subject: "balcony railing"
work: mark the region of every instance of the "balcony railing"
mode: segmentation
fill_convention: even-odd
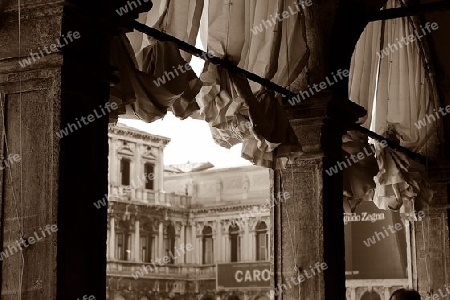
[[[194,278],[211,279],[215,279],[216,273],[214,265],[192,265],[188,264],[178,265],[168,265],[159,266],[157,263],[154,269],[154,265],[149,263],[120,261],[109,261],[107,264],[107,271],[108,275],[119,275],[123,276],[126,275],[131,276],[135,275],[143,278],[147,277],[151,278],[156,277]],[[144,271],[144,266],[147,266],[147,272]],[[142,276],[137,274],[144,274]]]
[[[190,206],[191,202],[191,196],[182,195],[178,195],[174,193],[170,193],[163,192],[159,193],[159,200],[160,204],[170,206],[177,206],[186,207]]]
[[[388,299],[394,290],[404,287],[408,287],[408,279],[374,279],[370,280],[356,279],[346,279],[347,300],[360,300],[366,292],[369,293],[377,293],[380,297],[380,299]]]
[[[198,265],[194,264],[172,265],[167,264],[162,266],[156,265],[155,269],[153,264],[140,262],[116,261],[107,261],[107,275],[112,276],[116,275],[123,276],[134,276],[141,278],[163,278],[186,279],[191,279],[214,280],[216,277],[216,265]],[[402,279],[367,280],[360,280],[346,279],[347,300],[360,300],[364,293],[369,292],[375,292],[379,295],[381,299],[388,299],[392,292],[399,288],[408,286],[408,279]],[[144,266],[148,266],[152,268],[147,268],[147,272],[144,271]]]
[[[153,205],[157,205],[179,207],[187,207],[191,205],[191,196],[180,195],[173,193],[169,193],[141,188],[143,187],[134,189],[129,186],[115,185],[109,185],[109,199],[113,201],[130,202],[136,202]]]

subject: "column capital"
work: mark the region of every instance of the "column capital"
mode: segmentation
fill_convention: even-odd
[[[177,220],[178,221],[173,221],[173,224],[175,229],[175,233],[178,237],[179,236],[181,231],[183,227],[184,225],[185,227],[185,222]]]
[[[196,221],[194,225],[194,226],[196,230],[196,235],[198,236],[202,235],[202,231],[205,225],[204,222],[200,221]]]
[[[221,220],[219,221],[221,225],[221,230],[223,234],[228,234],[229,232],[229,226],[231,225],[231,221],[227,219],[225,220]]]
[[[366,115],[366,110],[352,101],[348,100],[348,95],[344,94],[339,91],[325,90],[293,106],[287,103],[284,106],[292,127],[301,144],[305,154],[326,153],[329,148],[332,147],[331,143],[335,143],[335,138],[339,139],[346,131],[362,117]]]

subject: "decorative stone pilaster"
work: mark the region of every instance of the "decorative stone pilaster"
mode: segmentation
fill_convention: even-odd
[[[436,294],[440,288],[444,291],[444,286],[450,282],[450,259],[449,214],[450,208],[448,192],[448,187],[450,183],[450,160],[437,159],[430,164],[428,172],[432,190],[435,191],[433,198],[429,206],[424,209],[424,217],[421,221],[411,222],[412,244],[413,271],[413,287],[421,292],[424,297],[426,292],[430,287]]]
[[[138,218],[135,218],[134,223],[134,256],[134,261],[138,262],[139,260],[140,262],[140,222]]]
[[[274,257],[274,286],[290,283],[293,287],[282,292],[282,299],[320,300],[329,299],[345,299],[345,275],[344,226],[342,219],[343,212],[342,193],[342,172],[330,176],[324,171],[341,159],[341,140],[346,127],[364,114],[364,110],[349,101],[330,92],[324,92],[295,107],[285,107],[289,114],[291,124],[303,147],[304,154],[295,158],[284,166],[279,159],[279,167],[275,172],[275,194],[289,192],[290,198],[277,205],[271,210],[272,224],[270,233],[274,242],[271,246],[271,257]],[[306,279],[298,285],[292,284],[292,277],[297,283],[299,274],[305,276],[304,270],[311,273],[310,267],[317,263],[326,263],[328,267],[325,271]]]
[[[243,246],[244,249],[249,249],[251,241],[250,242],[251,237],[250,235],[248,223],[246,223],[244,227],[244,231]],[[248,262],[250,259],[250,255],[252,254],[248,251],[243,251],[243,256],[242,258],[243,262]]]
[[[160,221],[158,225],[158,248],[157,255],[155,256],[163,258],[165,256],[164,247],[164,222],[162,221]]]
[[[230,241],[229,230],[230,222],[227,220],[222,220],[221,223],[221,231],[222,239],[224,247],[223,246],[222,254],[221,258],[223,262],[229,262],[230,260]]]
[[[97,209],[92,205],[107,193],[108,179],[108,116],[100,117],[90,124],[79,127],[76,120],[86,117],[105,105],[109,98],[109,26],[100,23],[110,20],[108,14],[116,3],[104,0],[88,3],[76,0],[64,1],[39,0],[14,2],[1,0],[0,21],[0,92],[6,93],[5,110],[8,138],[11,145],[19,145],[19,139],[23,150],[20,168],[26,171],[21,179],[14,182],[15,189],[19,190],[21,183],[31,197],[23,197],[23,207],[33,208],[32,215],[18,215],[19,219],[25,218],[23,234],[30,237],[38,226],[56,224],[59,231],[23,253],[26,264],[24,273],[14,259],[4,261],[1,267],[2,279],[1,298],[10,297],[25,299],[75,299],[83,295],[95,295],[96,299],[105,299],[106,281],[106,251],[107,207]],[[3,211],[0,223],[1,240],[5,243],[18,238],[17,236],[3,236],[4,232],[16,232],[15,225],[7,220],[13,217],[8,209]],[[68,42],[61,51],[48,54],[63,34]],[[69,42],[68,31],[78,32],[79,38]],[[55,135],[61,129],[66,129],[69,134],[59,138]],[[10,202],[9,196],[4,196],[4,207],[14,207]],[[22,68],[19,63],[28,58],[30,63]],[[26,274],[21,281],[17,280],[21,273]],[[29,289],[41,281],[39,288]],[[15,146],[8,150],[19,153]],[[31,50],[34,54],[34,59],[29,57]],[[73,127],[66,128],[70,122]]]
[[[110,218],[110,232],[109,249],[108,247],[109,253],[109,259],[115,259],[115,221],[115,217],[112,213],[109,218]]]
[[[215,224],[216,226],[216,234],[214,238],[214,261],[219,262],[223,262],[222,259],[222,254],[224,250],[222,245],[222,236],[221,223],[219,219],[217,219]]]

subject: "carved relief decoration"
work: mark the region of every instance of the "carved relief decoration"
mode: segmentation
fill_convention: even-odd
[[[229,230],[229,227],[231,224],[230,220],[222,220],[220,221],[221,227],[221,231],[223,234],[227,234]]]
[[[178,237],[179,236],[181,232],[182,226],[183,225],[181,221],[175,221],[174,223],[175,233]]]
[[[205,226],[210,226],[212,230],[213,235],[216,234],[217,228],[217,222],[213,221],[208,221]]]
[[[261,222],[261,218],[260,217],[258,218],[252,218],[248,220],[248,226],[249,230],[254,231],[257,225]]]
[[[153,162],[157,160],[157,157],[154,152],[156,152],[151,148],[149,149],[143,153],[142,158],[146,160],[152,161]]]
[[[134,144],[128,143],[124,141],[124,145],[118,149],[118,154],[125,156],[134,156]]]
[[[196,232],[197,236],[201,236],[202,234],[203,229],[204,227],[204,223],[202,222],[197,222],[199,221],[195,222]]]
[[[154,218],[150,220],[150,222],[152,229],[154,232],[158,232],[159,228],[159,225],[160,221],[158,219]]]

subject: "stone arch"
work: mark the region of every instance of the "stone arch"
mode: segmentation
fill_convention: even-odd
[[[264,220],[258,220],[258,221],[253,223],[251,229],[253,231],[257,230],[258,228],[262,229],[264,225],[268,231],[269,229],[269,227],[266,221]]]
[[[126,300],[121,294],[117,293],[117,295],[116,293],[113,300]]]
[[[268,223],[263,220],[261,220],[259,221],[254,223],[253,227],[252,225],[252,229],[253,231],[262,230],[267,230],[267,231],[269,230],[269,226],[266,224]]]
[[[360,299],[363,300],[381,300],[381,296],[377,293],[374,291],[366,291],[362,296]]]
[[[213,233],[212,227],[208,225],[204,225],[206,226],[203,226],[202,233],[202,235],[212,235]]]

